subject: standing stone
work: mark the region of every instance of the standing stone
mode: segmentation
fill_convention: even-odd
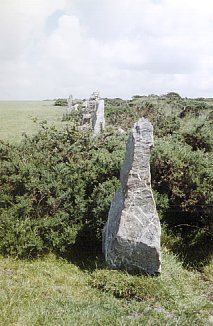
[[[100,133],[105,127],[104,105],[104,100],[101,100],[100,97],[99,92],[93,92],[83,109],[81,119],[81,123],[80,123],[82,128],[91,128],[93,131],[94,136]]]
[[[72,109],[73,101],[73,97],[71,94],[68,99],[68,109],[71,110]]]
[[[99,100],[98,102],[96,111],[94,115],[93,126],[93,132],[95,136],[105,129],[105,122],[104,105],[104,100]]]
[[[134,126],[128,139],[125,159],[120,173],[121,189],[117,191],[111,204],[107,222],[103,231],[103,249],[106,262],[111,268],[120,269],[124,269],[131,273],[136,273],[159,274],[161,265],[160,252],[160,237],[161,231],[160,224],[151,188],[150,161],[150,150],[153,145],[153,128],[150,122],[142,117]]]

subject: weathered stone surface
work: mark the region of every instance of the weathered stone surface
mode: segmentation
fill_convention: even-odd
[[[71,94],[68,99],[68,109],[71,109],[73,104],[73,97]]]
[[[103,249],[106,262],[110,267],[118,269],[124,269],[130,272],[137,273],[159,274],[161,265],[160,256],[160,237],[161,229],[151,188],[150,163],[150,150],[153,143],[153,128],[150,122],[142,117],[134,126],[128,139],[125,159],[120,173],[121,189],[117,191],[111,204],[107,222],[103,231]]]
[[[80,124],[82,128],[89,128],[93,129],[93,124],[94,116],[96,113],[96,109],[98,102],[95,100],[89,100],[88,102],[87,100],[87,105],[82,112],[81,120]]]
[[[104,105],[104,100],[99,100],[98,103],[96,111],[94,115],[93,125],[93,129],[94,135],[95,135],[99,134],[103,129],[104,131],[105,126],[105,122]]]
[[[86,107],[84,104],[84,109],[82,113],[81,122],[81,127],[84,128],[91,128],[93,131],[94,135],[96,135],[102,131],[105,127],[104,105],[104,100],[101,100],[99,96],[99,92],[94,92],[88,101]]]

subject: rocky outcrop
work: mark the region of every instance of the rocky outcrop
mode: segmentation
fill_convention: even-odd
[[[132,273],[136,273],[159,274],[161,265],[160,254],[160,235],[161,231],[160,224],[151,188],[150,163],[150,150],[153,144],[153,128],[150,122],[142,117],[134,126],[128,139],[125,159],[120,173],[121,189],[117,191],[111,204],[107,222],[103,231],[103,249],[106,262],[111,268],[120,269],[124,269]]]

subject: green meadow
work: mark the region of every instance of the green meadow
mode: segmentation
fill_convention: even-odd
[[[66,107],[58,107],[54,106],[54,101],[0,101],[0,139],[12,142],[17,141],[21,139],[23,133],[30,135],[34,133],[38,130],[38,124],[36,122],[46,121],[49,125],[53,123],[59,126],[62,125],[61,119],[64,113],[66,113]]]
[[[98,262],[92,266],[88,265],[81,267],[51,255],[32,261],[23,261],[10,258],[0,258],[0,324],[5,326],[12,325],[28,326],[35,325],[52,325],[80,326],[85,325],[117,325],[121,326],[126,325],[175,325],[184,326],[193,325],[204,326],[211,325],[211,304],[208,292],[210,296],[210,283],[204,281],[199,273],[194,271],[187,271],[173,255],[164,250],[162,258],[162,275],[158,277],[132,276],[122,272],[109,270]]]

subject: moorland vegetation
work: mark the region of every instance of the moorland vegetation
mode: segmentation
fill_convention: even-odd
[[[28,262],[35,258],[39,259],[35,264],[44,264],[46,269],[51,265],[53,270],[59,268],[52,266],[54,259],[42,258],[52,254],[77,264],[86,274],[76,274],[77,270],[73,269],[75,277],[83,280],[82,286],[89,287],[95,301],[106,300],[110,313],[106,315],[106,307],[100,305],[101,315],[94,315],[93,323],[107,325],[111,323],[118,324],[118,319],[124,317],[122,324],[129,323],[135,325],[151,320],[149,325],[186,325],[190,323],[204,325],[208,322],[210,302],[206,285],[202,278],[212,287],[213,221],[213,137],[212,133],[213,119],[213,99],[186,99],[173,91],[163,96],[133,96],[132,100],[112,99],[105,99],[106,130],[94,138],[90,130],[79,129],[80,113],[63,115],[64,129],[40,121],[38,133],[32,135],[26,134],[19,143],[0,141],[0,254],[5,257],[25,258]],[[163,267],[162,276],[157,279],[127,275],[122,272],[110,271],[104,268],[100,257],[101,247],[101,234],[113,195],[119,185],[119,173],[125,150],[125,143],[130,129],[141,116],[148,118],[154,126],[155,145],[152,151],[151,164],[152,184],[163,231],[162,237]],[[8,258],[5,269],[23,267],[23,263]],[[40,324],[55,324],[55,314],[52,320],[44,315]],[[113,317],[114,299],[120,300]],[[78,318],[66,312],[63,318]],[[35,324],[39,324],[39,312],[41,308],[38,304],[38,314]],[[69,269],[65,261],[61,273]],[[62,305],[64,310],[68,303],[67,296]],[[62,289],[65,293],[66,283],[61,280]],[[87,292],[82,300],[89,300]],[[5,314],[3,321],[5,325],[8,320]],[[30,270],[29,265],[24,265],[25,270]],[[88,301],[84,309],[89,309]],[[181,264],[174,255],[178,255]],[[54,296],[56,306],[57,300]]]

